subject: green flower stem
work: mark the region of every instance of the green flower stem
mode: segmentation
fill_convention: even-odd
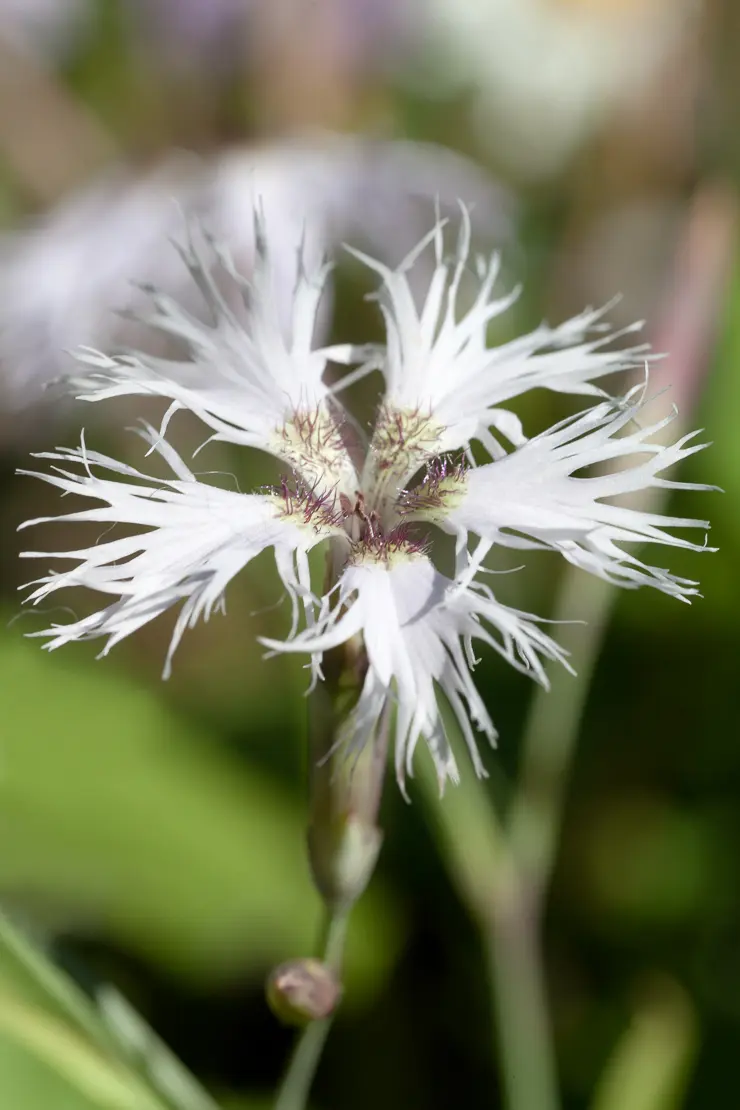
[[[290,1058],[275,1101],[275,1110],[303,1110],[307,1107],[310,1090],[333,1020],[333,1015],[307,1024],[299,1035]],[[341,968],[349,916],[349,910],[333,915],[328,912],[320,955],[324,962],[339,975]]]
[[[361,682],[363,658],[356,644],[327,654],[324,663],[325,682],[312,694],[309,735],[309,806],[308,848],[313,880],[325,904],[325,923],[319,956],[340,983],[346,935],[352,908],[363,893],[372,875],[382,841],[378,817],[387,762],[391,712],[390,702],[385,707],[372,741],[356,756],[349,757],[341,745],[337,750],[337,737]],[[310,1022],[300,1032],[277,1095],[274,1110],[306,1110],[311,1087],[333,1020],[333,1015]]]
[[[539,905],[546,892],[558,847],[564,800],[567,792],[570,767],[593,674],[617,592],[608,583],[573,569],[567,571],[556,603],[555,622],[565,622],[557,626],[558,641],[569,653],[575,676],[561,670],[550,669],[551,690],[538,687],[534,692],[524,733],[522,762],[518,784],[506,824],[506,835],[524,880]]]
[[[562,624],[558,640],[568,651],[577,675],[551,673],[551,691],[538,688],[534,694],[524,736],[523,761],[517,790],[505,826],[505,837],[511,853],[513,880],[498,879],[489,932],[489,961],[509,1110],[556,1110],[559,1104],[557,1071],[551,1033],[541,943],[541,914],[559,843],[562,814],[580,722],[616,592],[608,583],[568,570],[557,601],[555,619],[564,621],[579,613],[586,622]]]
[[[557,1071],[552,1041],[540,939],[541,909],[557,848],[563,802],[579,724],[614,595],[607,583],[577,573],[568,571],[557,603],[555,619],[564,621],[578,614],[587,623],[565,623],[559,629],[559,640],[569,651],[577,675],[552,674],[552,690],[537,689],[525,731],[522,775],[507,819],[496,816],[486,784],[469,776],[463,787],[448,791],[442,803],[436,798],[436,785],[426,767],[423,779],[429,795],[434,788],[434,815],[453,879],[481,932],[488,964],[507,1110],[556,1110],[559,1105]]]
[[[334,1018],[328,1017],[308,1024],[302,1032],[295,1046],[275,1101],[275,1110],[303,1110],[307,1107],[310,1089]]]
[[[539,923],[529,891],[515,878],[508,891],[498,890],[497,903],[483,932],[492,1000],[496,1021],[506,1107],[510,1110],[558,1110],[559,1103],[557,1070],[551,1032],[545,980],[539,941]]]
[[[557,1083],[538,942],[538,922],[531,893],[522,882],[505,830],[494,811],[485,783],[468,775],[463,786],[447,791],[443,800],[439,799],[435,771],[428,760],[419,760],[419,776],[428,800],[442,852],[446,858],[451,878],[481,933],[489,971],[492,1006],[495,1014],[507,1110],[558,1110]]]

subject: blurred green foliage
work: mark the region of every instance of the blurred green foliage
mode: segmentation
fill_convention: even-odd
[[[249,769],[172,713],[157,697],[120,672],[102,674],[44,654],[10,630],[0,638],[0,666],[6,686],[3,740],[4,775],[0,838],[15,849],[0,857],[0,883],[4,890],[44,900],[83,923],[88,917],[104,926],[112,938],[185,974],[210,979],[265,969],[286,953],[310,950],[319,920],[319,906],[302,853],[303,829],[296,802],[265,774]],[[347,975],[354,992],[383,974],[396,947],[398,930],[388,897],[376,892],[357,914],[349,947]]]

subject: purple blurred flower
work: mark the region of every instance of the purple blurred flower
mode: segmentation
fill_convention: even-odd
[[[233,69],[243,57],[247,36],[247,25],[254,0],[129,0],[129,12],[134,30],[142,39],[146,40],[169,61],[191,66],[195,64],[223,69]]]
[[[368,68],[384,71],[391,69],[411,46],[416,22],[412,17],[412,10],[418,6],[417,0],[335,0],[334,4],[339,24],[339,40],[345,63],[351,70],[362,70]]]
[[[168,59],[180,65],[208,67],[219,72],[232,70],[249,57],[250,48],[259,40],[262,23],[260,5],[271,0],[129,0],[130,13],[135,31]],[[332,37],[327,46],[333,60],[353,71],[377,68],[383,71],[395,62],[410,40],[413,27],[412,10],[418,7],[419,0],[316,0],[323,6],[319,16]],[[300,20],[301,8],[298,2],[284,5],[270,22],[271,32],[277,27],[280,34],[294,35],[303,33]],[[253,60],[260,60],[254,51]]]
[[[292,302],[301,242],[309,260],[331,250],[347,237],[364,245],[390,265],[396,265],[425,231],[434,201],[456,216],[458,199],[472,207],[475,230],[489,241],[507,239],[511,229],[511,202],[501,189],[471,162],[441,147],[324,135],[260,148],[234,148],[206,164],[186,155],[172,156],[147,176],[137,176],[125,169],[108,173],[48,213],[36,226],[0,237],[0,410],[18,413],[42,400],[44,387],[70,367],[69,351],[83,345],[106,347],[118,342],[151,341],[141,328],[121,319],[118,310],[134,311],[144,298],[138,284],[153,282],[178,295],[188,286],[187,273],[167,241],[181,230],[183,215],[198,217],[215,237],[229,242],[237,264],[248,274],[253,257],[253,210],[256,201],[261,207],[278,277],[277,294],[286,311]],[[318,326],[325,331],[329,323],[329,304],[325,302]]]

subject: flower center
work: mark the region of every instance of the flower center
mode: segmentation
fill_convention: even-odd
[[[382,526],[376,510],[367,508],[364,494],[357,489],[354,503],[345,493],[340,493],[339,498],[344,527],[352,543],[367,542],[373,543],[382,537],[383,531]]]
[[[422,520],[433,523],[437,523],[445,519],[453,509],[459,505],[465,497],[467,468],[465,460],[455,462],[445,456],[431,461],[421,483],[412,489],[403,492],[400,499],[401,513],[406,520]]]
[[[378,507],[395,500],[407,481],[431,458],[437,453],[444,429],[429,413],[418,410],[401,410],[383,403],[378,415],[362,479],[364,487],[371,491],[372,499]]]
[[[363,493],[357,490],[354,501],[343,493],[339,495],[340,509],[344,529],[351,544],[349,563],[353,565],[371,562],[387,563],[406,557],[426,554],[428,547],[426,537],[418,538],[413,535],[408,524],[402,522],[387,530],[375,509],[369,508]]]
[[[287,462],[293,472],[311,487],[328,487],[332,485],[351,489],[357,481],[355,469],[344,443],[341,420],[330,404],[322,401],[313,409],[303,408],[296,409],[288,420],[275,431],[274,446],[275,454]]]

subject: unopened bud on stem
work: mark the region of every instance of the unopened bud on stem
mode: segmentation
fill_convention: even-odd
[[[278,966],[269,975],[266,986],[267,1001],[274,1014],[284,1023],[299,1026],[327,1017],[333,1013],[341,997],[342,989],[340,982],[327,965],[316,959],[304,958],[289,961]]]

